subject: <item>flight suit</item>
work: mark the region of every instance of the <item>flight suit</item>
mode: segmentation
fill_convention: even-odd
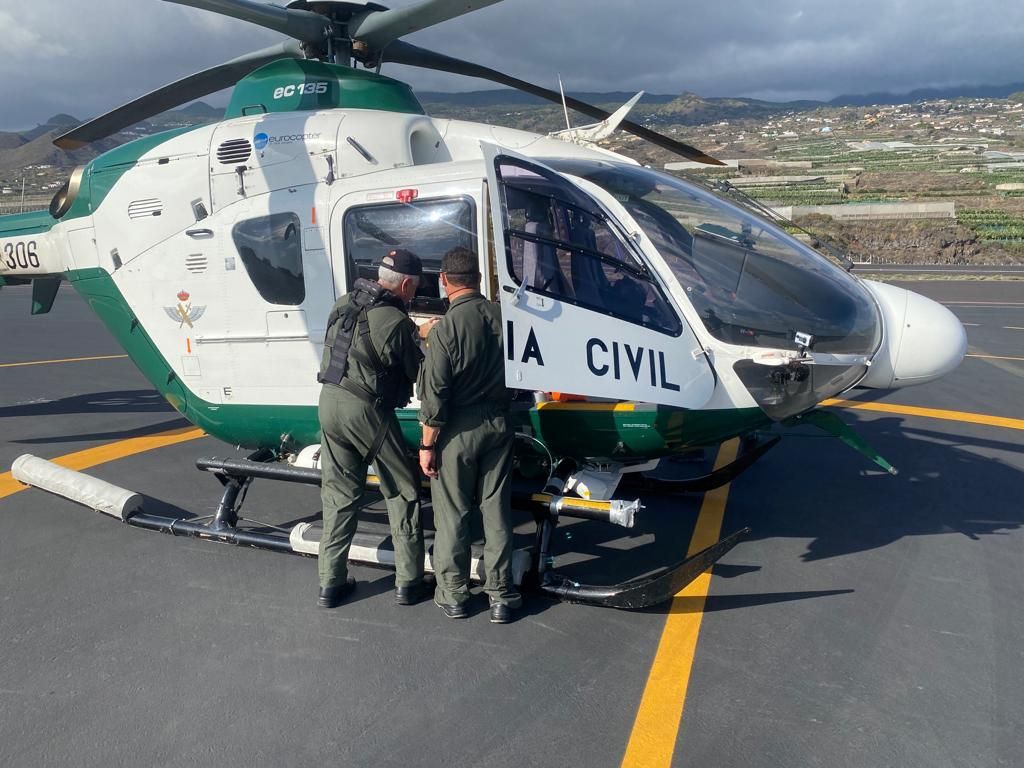
[[[484,590],[493,602],[518,607],[522,602],[513,582],[511,570],[512,558],[511,479],[513,436],[508,419],[510,392],[505,386],[503,342],[500,308],[475,291],[458,297],[428,337],[426,358],[420,373],[418,392],[421,401],[420,422],[440,429],[434,446],[438,478],[430,480],[436,532],[432,558],[437,579],[435,598],[441,604],[458,604],[467,601],[472,539],[469,516],[480,510],[485,538],[484,561],[486,580]]]
[[[424,556],[419,504],[419,480],[407,453],[394,408],[378,408],[367,393],[381,394],[381,382],[364,349],[365,340],[356,333],[349,352],[347,370],[340,386],[324,382],[319,399],[319,415],[322,433],[321,450],[323,529],[319,552],[320,587],[340,586],[346,582],[348,553],[356,529],[358,505],[364,491],[368,464],[372,461],[380,480],[380,491],[385,498],[395,553],[396,587],[410,586],[422,581]],[[416,378],[422,357],[416,341],[416,326],[406,313],[395,306],[383,305],[368,309],[369,339],[385,368],[396,367],[408,393]],[[321,373],[327,369],[339,322],[327,331]],[[370,455],[380,428],[384,429],[376,456]],[[348,294],[340,299],[335,309],[346,307],[350,299]]]

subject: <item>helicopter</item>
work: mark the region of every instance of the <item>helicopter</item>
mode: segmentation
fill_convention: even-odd
[[[590,105],[497,71],[411,45],[401,37],[495,4],[498,0],[425,0],[398,10],[358,0],[297,0],[282,7],[246,0],[166,0],[268,27],[291,39],[178,80],[72,129],[54,142],[65,150],[80,147],[168,109],[233,85],[223,121],[153,135],[122,145],[75,169],[46,211],[0,217],[0,285],[32,281],[33,313],[49,312],[61,281],[69,281],[160,394],[189,421],[226,443],[255,451],[246,459],[198,459],[198,468],[214,473],[225,487],[217,514],[209,524],[127,511],[120,517],[133,526],[315,556],[320,532],[306,522],[284,535],[239,526],[238,507],[254,477],[319,484],[318,367],[330,308],[392,248],[407,247],[422,258],[425,273],[409,313],[420,324],[445,312],[437,281],[442,254],[459,245],[479,254],[483,293],[501,305],[505,325],[506,381],[518,394],[513,404],[518,470],[536,486],[516,498],[534,514],[536,542],[517,567],[521,579],[560,600],[634,609],[665,601],[729,550],[744,530],[649,577],[611,586],[581,585],[554,572],[550,541],[561,514],[631,526],[641,503],[615,498],[618,488],[654,469],[664,459],[740,437],[743,447],[735,461],[704,476],[671,483],[673,490],[700,491],[726,484],[777,444],[773,425],[813,424],[842,439],[888,471],[896,471],[820,402],[856,387],[891,389],[933,381],[957,367],[967,350],[965,329],[948,309],[911,291],[854,277],[847,265],[802,243],[761,210],[573,136],[545,135],[427,115],[409,86],[379,73],[391,63],[487,79],[564,105],[700,163],[721,164],[706,153],[624,118]],[[409,447],[420,442],[416,400],[398,414]],[[357,543],[351,557],[388,565],[386,545]]]

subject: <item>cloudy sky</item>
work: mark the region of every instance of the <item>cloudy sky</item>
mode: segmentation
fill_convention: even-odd
[[[409,37],[409,42],[498,69],[552,88],[560,72],[569,91],[644,90],[658,94],[692,91],[705,96],[747,96],[766,99],[831,98],[842,93],[903,92],[919,87],[1024,82],[1024,4],[1005,0],[743,0],[616,0],[505,0],[497,5]],[[0,82],[0,130],[28,129],[61,111],[85,119],[177,78],[280,40],[278,34],[211,13],[156,0],[0,0],[0,55],[4,76]],[[491,87],[486,83],[394,67],[384,71],[427,90],[474,90]],[[392,0],[391,8],[412,4],[407,0]]]

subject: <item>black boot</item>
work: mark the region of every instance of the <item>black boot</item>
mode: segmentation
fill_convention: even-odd
[[[502,603],[493,603],[490,607],[490,623],[505,624],[512,622],[512,609],[508,604]]]
[[[344,584],[333,586],[320,588],[319,596],[317,601],[317,605],[322,608],[333,608],[341,604],[354,590],[356,583],[355,579],[349,576]]]
[[[432,591],[432,587],[423,582],[419,582],[414,584],[395,588],[394,600],[396,604],[404,606],[414,605],[420,602],[430,595]]]

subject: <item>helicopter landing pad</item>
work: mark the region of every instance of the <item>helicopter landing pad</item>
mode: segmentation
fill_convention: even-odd
[[[0,766],[278,766],[324,761],[334,765],[413,766],[1013,766],[1024,756],[1024,385],[1024,282],[915,282],[912,288],[949,305],[967,326],[970,358],[940,382],[883,395],[863,391],[831,406],[901,472],[892,478],[834,439],[800,428],[727,488],[701,497],[643,496],[646,507],[632,531],[595,522],[568,521],[557,530],[558,569],[584,583],[611,583],[653,571],[709,540],[749,525],[754,533],[662,609],[631,613],[531,599],[511,626],[491,626],[481,597],[468,621],[448,621],[434,605],[394,606],[389,572],[355,566],[360,584],[351,602],[330,612],[315,608],[316,570],[314,560],[140,531],[0,476]],[[63,287],[51,315],[29,318],[30,292],[19,287],[0,290],[0,471],[24,452],[55,459],[146,495],[147,511],[168,516],[211,515],[221,495],[216,479],[193,469],[196,456],[235,456],[235,450],[193,430],[156,395],[74,293]],[[256,480],[241,513],[245,518],[279,526],[312,519],[319,509],[316,489]],[[385,520],[376,502],[365,514],[371,526]],[[670,468],[681,473],[699,469],[699,457]],[[526,546],[531,526],[524,515],[519,531]]]

